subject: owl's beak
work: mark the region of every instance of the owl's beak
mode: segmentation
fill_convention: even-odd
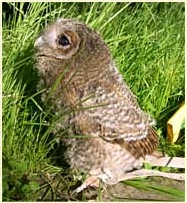
[[[42,36],[38,38],[37,38],[34,44],[34,47],[37,48],[41,47],[44,43],[43,37]]]

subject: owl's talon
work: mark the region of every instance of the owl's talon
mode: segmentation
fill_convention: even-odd
[[[85,182],[81,185],[81,186],[74,190],[73,193],[78,193],[84,190],[87,186]]]

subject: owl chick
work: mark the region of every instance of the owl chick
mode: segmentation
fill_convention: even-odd
[[[126,84],[115,65],[109,49],[98,33],[94,31],[81,22],[76,20],[60,18],[54,23],[48,26],[41,35],[35,40],[36,54],[36,67],[38,71],[40,79],[38,86],[39,89],[45,89],[42,95],[42,101],[56,114],[61,115],[61,118],[55,128],[56,135],[65,132],[67,136],[62,136],[62,140],[67,147],[66,157],[71,167],[77,169],[82,172],[87,172],[90,176],[94,176],[100,178],[108,184],[114,184],[118,182],[125,173],[141,167],[145,156],[152,153],[158,145],[158,137],[152,126],[152,122],[149,116],[140,109],[135,97]]]

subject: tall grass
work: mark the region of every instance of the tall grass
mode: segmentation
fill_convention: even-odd
[[[3,91],[3,110],[2,108],[3,120],[2,142],[3,144],[3,200],[9,201],[18,200],[27,201],[43,199],[45,200],[47,195],[42,195],[38,192],[41,188],[37,177],[58,174],[66,171],[66,166],[62,162],[60,166],[50,152],[55,151],[56,146],[56,142],[50,133],[51,127],[47,120],[47,112],[42,106],[39,99],[41,93],[36,91],[36,86],[38,78],[34,68],[34,49],[33,44],[42,29],[50,22],[60,17],[67,18],[73,18],[81,20],[85,22],[91,27],[99,31],[110,48],[116,64],[126,81],[137,96],[140,106],[152,116],[156,119],[161,141],[161,146],[166,153],[177,156],[184,156],[184,139],[182,138],[174,145],[169,144],[166,140],[166,122],[184,99],[184,3],[89,3],[73,3],[69,2],[55,3],[20,3],[15,2],[11,3],[3,3],[3,15],[2,41],[3,51],[2,55],[3,63],[3,81],[2,85]],[[63,184],[65,195],[64,199],[68,200],[67,190],[74,183],[69,181],[69,171],[64,177],[58,176]],[[62,158],[58,156],[58,161]],[[55,195],[53,199],[58,199]]]

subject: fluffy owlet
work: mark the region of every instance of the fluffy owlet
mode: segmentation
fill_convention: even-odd
[[[135,97],[126,84],[115,65],[109,49],[98,33],[89,28],[83,23],[76,20],[68,19],[59,19],[54,23],[49,25],[35,42],[36,52],[36,67],[39,73],[40,79],[38,87],[46,90],[42,95],[42,101],[46,103],[52,110],[56,114],[61,115],[61,119],[55,128],[56,134],[64,132],[66,136],[62,136],[62,140],[67,147],[66,157],[71,167],[90,174],[90,176],[96,176],[103,179],[107,184],[114,184],[127,172],[141,167],[144,157],[154,151],[158,144],[158,137],[154,129],[151,127],[152,123],[151,119],[140,108]]]

